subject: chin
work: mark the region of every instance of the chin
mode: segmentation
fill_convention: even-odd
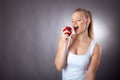
[[[75,34],[81,34],[83,32],[75,32]]]

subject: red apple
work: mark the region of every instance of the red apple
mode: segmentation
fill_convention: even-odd
[[[72,32],[72,31],[71,27],[68,26],[67,25],[63,31],[67,31],[65,30],[70,31],[65,33],[66,34],[68,34],[70,36]]]

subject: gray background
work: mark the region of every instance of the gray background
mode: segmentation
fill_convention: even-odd
[[[120,64],[119,61],[120,51],[119,47],[120,47],[119,41],[120,37],[119,36],[120,24],[119,20],[120,12],[119,6],[120,4],[119,0],[109,1],[111,0],[46,0],[48,1],[44,0],[43,1],[39,0],[2,0],[0,2],[0,80],[61,80],[61,72],[58,72],[55,68],[54,63],[54,59],[56,54],[57,44],[60,34],[60,29],[65,26],[71,24],[71,17],[72,13],[75,9],[79,7],[87,9],[91,11],[93,15],[93,19],[96,18],[104,24],[109,26],[103,26],[105,27],[98,25],[103,28],[102,29],[106,28],[109,32],[109,34],[102,40],[98,40],[102,47],[102,53],[101,62],[96,75],[96,80],[120,80],[117,78],[120,78],[119,73]]]

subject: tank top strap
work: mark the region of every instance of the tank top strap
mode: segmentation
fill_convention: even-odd
[[[88,50],[88,54],[89,52],[92,57],[93,50],[95,46],[96,42],[95,40],[92,40]]]

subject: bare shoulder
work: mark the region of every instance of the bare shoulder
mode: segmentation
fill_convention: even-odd
[[[96,43],[93,51],[93,55],[101,55],[101,46],[97,43]]]

